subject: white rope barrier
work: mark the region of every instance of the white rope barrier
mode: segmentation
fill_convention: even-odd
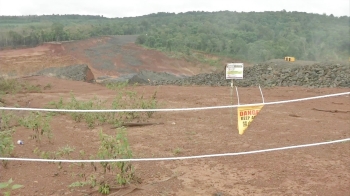
[[[83,112],[90,113],[95,112],[93,113],[112,112],[162,112],[183,111],[205,110],[215,109],[219,109],[234,108],[242,106],[255,106],[264,104],[265,105],[271,105],[276,104],[289,103],[303,101],[316,99],[332,97],[338,96],[349,95],[350,93],[350,92],[345,92],[341,93],[332,94],[317,96],[304,98],[289,100],[280,101],[264,103],[247,104],[241,105],[216,106],[205,107],[183,108],[161,109],[119,109],[97,110],[79,110],[59,109],[55,109],[33,108],[26,108],[4,107],[0,107],[0,110],[4,110],[25,111],[31,111],[52,112]]]
[[[146,161],[162,161],[179,160],[192,159],[207,158],[216,157],[233,156],[253,154],[291,149],[302,148],[323,145],[331,144],[350,141],[350,137],[345,139],[343,139],[325,142],[307,144],[301,145],[281,147],[279,148],[274,148],[259,150],[232,153],[216,154],[203,155],[180,157],[151,158],[127,159],[120,159],[98,160],[70,160],[48,159],[19,158],[14,158],[0,157],[0,160],[11,161],[23,161],[42,162],[79,163],[104,162],[122,162],[131,161],[135,162]],[[235,105],[223,106],[202,107],[190,108],[185,108],[163,109],[134,109],[112,110],[78,110],[56,109],[30,108],[22,108],[0,107],[0,110],[9,110],[32,111],[57,112],[146,112],[151,111],[155,112],[174,111],[206,110],[209,109],[216,109],[233,108],[241,106],[252,106],[261,105],[261,103],[256,104]],[[264,103],[263,104],[267,105],[287,103],[302,101],[324,98],[331,97],[346,95],[350,95],[350,92],[345,92],[341,93],[331,94],[326,95],[304,98],[289,100],[272,102]]]
[[[253,154],[268,152],[276,151],[280,151],[290,149],[302,148],[316,146],[331,144],[350,141],[350,138],[345,138],[347,139],[343,139],[325,142],[307,144],[299,145],[274,148],[259,150],[231,153],[218,154],[202,155],[192,156],[176,157],[154,158],[145,158],[119,159],[97,160],[70,160],[48,159],[44,159],[22,158],[10,158],[0,157],[0,160],[15,161],[39,162],[49,162],[74,163],[88,163],[95,162],[93,163],[100,162],[125,162],[132,161],[130,162],[152,161],[162,161],[181,160],[192,159],[209,158],[216,157],[233,156]]]

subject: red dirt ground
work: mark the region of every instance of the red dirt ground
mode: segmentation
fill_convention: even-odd
[[[205,64],[197,62],[189,62],[185,60],[176,58],[171,58],[160,52],[155,50],[147,49],[141,47],[135,44],[136,36],[114,36],[112,37],[105,37],[93,38],[85,40],[77,41],[50,43],[46,43],[40,46],[34,48],[11,50],[0,50],[0,75],[21,76],[30,74],[48,67],[59,67],[77,64],[86,64],[89,66],[96,78],[100,76],[111,76],[116,77],[122,74],[136,73],[141,70],[148,70],[160,72],[166,72],[178,75],[193,75],[201,73],[213,72],[216,68]],[[109,67],[103,67],[107,65]]]
[[[141,185],[136,183],[122,190],[113,190],[111,195],[278,195],[297,195],[346,196],[350,186],[350,141],[336,144],[247,155],[172,161],[132,162],[136,169],[136,174],[142,181]],[[135,158],[187,156],[248,151],[350,138],[350,96],[341,96],[293,103],[274,105],[265,105],[243,136],[236,129],[236,109],[233,113],[233,124],[231,124],[231,109],[156,113],[150,122],[165,123],[158,125],[127,128],[128,139]],[[87,187],[70,190],[67,185],[82,179],[79,174],[84,173],[89,174],[94,173],[89,164],[82,170],[77,165],[63,164],[63,169],[59,170],[56,164],[10,161],[7,169],[0,167],[0,182],[13,178],[16,183],[24,185],[24,188],[14,191],[12,195],[98,195],[95,190]],[[76,148],[70,159],[79,159],[78,150],[84,150],[88,156],[96,153],[99,144],[98,132],[101,128],[108,133],[114,133],[109,125],[89,129],[85,123],[76,123],[67,115],[57,115],[51,123],[54,136],[52,145],[45,138],[40,145],[29,139],[30,130],[18,127],[13,138],[14,142],[20,139],[24,140],[24,145],[15,145],[14,157],[39,158],[32,151],[37,147],[46,151],[54,151],[66,145]],[[103,100],[111,100],[117,93],[100,85],[41,77],[31,77],[24,79],[27,83],[44,85],[52,84],[52,88],[39,93],[28,93],[4,96],[5,106],[18,105],[22,107],[44,107],[49,101],[58,101],[60,97],[68,98],[71,92],[79,99],[91,99],[95,96]],[[231,103],[229,87],[161,86],[137,86],[128,88],[150,97],[156,89],[161,108],[199,107],[206,106],[227,105]],[[293,99],[349,91],[349,89],[331,88],[312,89],[296,87],[281,88],[263,89],[266,102]],[[241,104],[261,102],[258,88],[250,88],[239,88]],[[339,110],[333,113],[326,110]]]

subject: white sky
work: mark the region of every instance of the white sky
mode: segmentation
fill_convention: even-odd
[[[284,9],[287,11],[295,11],[321,14],[325,13],[328,15],[332,14],[335,16],[350,16],[350,9],[349,0],[113,0],[57,0],[0,0],[0,15],[27,15],[60,14],[73,14],[96,15],[103,15],[106,17],[127,17],[140,16],[160,12],[175,12],[175,13],[191,11],[221,11],[225,10],[241,12],[248,12],[253,11],[257,12],[270,11],[280,11]]]

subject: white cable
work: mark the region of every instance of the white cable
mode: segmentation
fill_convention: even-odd
[[[260,88],[260,84],[259,83],[259,87],[262,98],[263,103],[265,103],[264,98],[261,87]]]
[[[201,155],[194,156],[178,157],[153,158],[142,158],[136,159],[138,158],[126,159],[120,159],[98,160],[66,160],[48,159],[44,159],[22,158],[6,158],[0,157],[0,160],[15,161],[22,161],[43,162],[51,162],[72,163],[81,163],[102,162],[125,162],[130,161],[134,162],[149,161],[161,161],[180,160],[191,159],[208,158],[215,157],[232,156],[243,155],[260,153],[267,152],[278,151],[290,149],[302,148],[314,146],[324,145],[337,143],[350,141],[350,138],[345,138],[347,139],[343,139],[325,142],[316,143],[299,145],[283,147],[258,150],[242,152],[230,153],[219,154]]]
[[[239,93],[238,92],[237,86],[235,86],[236,90],[237,98],[237,104],[240,105]]]
[[[256,106],[264,104],[265,105],[269,105],[287,103],[303,101],[317,99],[331,97],[337,96],[348,95],[350,94],[350,92],[345,92],[341,93],[331,94],[325,95],[312,97],[304,98],[289,100],[263,103],[248,104],[240,105],[219,106],[203,107],[186,108],[160,109],[120,109],[98,110],[77,110],[59,109],[55,109],[33,108],[26,108],[4,107],[0,107],[0,110],[6,110],[27,111],[32,111],[53,112],[84,112],[88,113],[96,112],[94,113],[111,112],[161,112],[182,111],[207,110],[212,109],[219,109],[234,108],[242,106]]]

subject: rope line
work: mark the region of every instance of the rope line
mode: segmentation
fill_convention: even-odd
[[[350,141],[350,137],[345,139],[334,140],[332,141],[315,143],[299,145],[282,147],[259,150],[232,153],[216,154],[202,155],[192,156],[176,157],[154,158],[144,158],[120,159],[98,160],[68,160],[48,159],[44,159],[22,158],[8,158],[0,157],[0,160],[15,161],[19,161],[44,162],[50,162],[73,163],[88,163],[95,162],[93,163],[100,162],[125,162],[132,161],[130,162],[152,161],[162,161],[181,160],[192,159],[209,158],[216,157],[233,156],[253,154],[268,152],[276,151],[280,151],[290,149],[302,148],[316,146],[331,144]]]
[[[316,99],[332,97],[338,96],[349,95],[350,93],[350,92],[345,92],[341,93],[332,94],[317,96],[304,98],[288,100],[263,103],[248,104],[240,105],[217,106],[203,107],[183,108],[161,109],[120,109],[98,110],[78,110],[60,109],[56,109],[34,108],[26,108],[4,107],[0,107],[0,110],[5,110],[26,111],[32,111],[53,112],[84,112],[88,113],[96,112],[94,113],[111,112],[162,112],[183,111],[205,110],[216,109],[220,109],[233,108],[245,106],[256,106],[264,104],[265,105],[271,105],[276,104],[289,103],[303,101]]]

